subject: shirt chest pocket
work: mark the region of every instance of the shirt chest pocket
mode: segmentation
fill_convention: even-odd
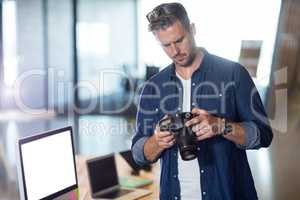
[[[159,103],[157,102],[153,102],[153,104],[151,106],[151,113],[153,120],[155,124],[159,124],[157,123],[159,122],[162,117],[163,119],[164,113],[163,114],[162,110],[159,106]]]
[[[226,94],[221,92],[213,94],[205,94],[197,95],[196,100],[196,104],[198,108],[206,110],[210,113],[213,114],[215,114],[223,116],[227,115],[232,111],[233,107],[232,107],[234,99],[234,96],[230,93]]]

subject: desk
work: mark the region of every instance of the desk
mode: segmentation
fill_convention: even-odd
[[[81,156],[76,156],[77,171],[78,177],[78,182],[80,194],[80,200],[90,200],[91,198],[88,179],[87,171],[86,166],[86,160],[90,158],[91,157]],[[158,163],[153,165],[152,171],[150,172],[141,171],[140,176],[140,177],[144,178],[148,178],[154,181],[151,185],[149,185],[141,188],[146,189],[152,191],[152,194],[139,199],[142,200],[146,200],[159,199],[159,165]],[[118,174],[120,176],[126,176],[130,175],[131,169],[127,162],[119,155],[117,154],[115,155]]]

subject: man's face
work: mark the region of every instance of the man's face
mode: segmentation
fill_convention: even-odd
[[[166,53],[173,61],[177,66],[186,67],[190,66],[193,61],[195,57],[195,45],[194,38],[192,32],[194,31],[187,31],[179,21],[176,21],[173,25],[169,27],[164,30],[160,30],[154,31],[154,34],[156,38],[160,43],[163,49]]]

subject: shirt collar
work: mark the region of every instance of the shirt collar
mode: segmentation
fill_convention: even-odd
[[[201,49],[204,55],[203,54],[203,58],[202,61],[200,65],[193,74],[193,75],[195,74],[199,74],[197,73],[203,72],[208,70],[208,67],[207,62],[209,53],[208,53],[206,49],[202,48]],[[173,63],[172,62],[171,67],[170,80],[175,80],[176,76],[175,64]]]

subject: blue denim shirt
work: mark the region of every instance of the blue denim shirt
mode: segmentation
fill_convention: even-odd
[[[212,55],[205,51],[205,55],[203,61],[198,69],[192,74],[191,108],[195,107],[207,110],[212,114],[221,117],[237,122],[240,122],[246,130],[246,146],[237,145],[221,136],[217,136],[197,143],[199,168],[201,172],[201,188],[203,200],[253,200],[258,198],[256,192],[245,149],[258,149],[261,147],[268,147],[272,141],[273,135],[268,119],[259,95],[253,82],[247,71],[240,64]],[[144,145],[147,139],[153,135],[155,127],[161,118],[166,114],[180,112],[182,100],[182,86],[175,73],[175,65],[171,64],[148,81],[144,86],[142,93],[140,97],[138,110],[136,118],[136,133],[132,141],[132,148],[133,156],[136,162],[141,165],[151,163],[144,157]],[[161,166],[160,191],[160,199],[166,200],[173,199],[180,199],[180,186],[178,178],[177,154],[178,148],[176,144],[174,146],[163,151],[159,157]]]

